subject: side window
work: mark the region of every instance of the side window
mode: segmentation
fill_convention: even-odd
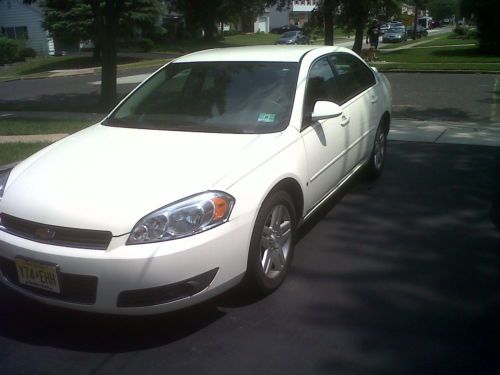
[[[326,56],[316,61],[311,67],[307,83],[304,105],[304,113],[308,114],[312,113],[316,101],[325,100],[334,101],[336,80],[330,65]]]
[[[372,86],[376,83],[374,75],[371,69],[354,56],[346,53],[337,53],[332,56],[331,59],[337,78],[338,98],[339,104],[345,103],[346,101]]]

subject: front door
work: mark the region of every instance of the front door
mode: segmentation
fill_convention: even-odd
[[[302,137],[307,156],[308,174],[308,195],[309,199],[305,207],[312,207],[322,199],[343,177],[349,170],[347,151],[350,141],[350,128],[342,115],[337,117],[303,124]],[[303,111],[306,117],[311,114],[317,100],[335,101],[336,89],[336,80],[330,63],[327,57],[322,57],[311,65],[307,85]]]

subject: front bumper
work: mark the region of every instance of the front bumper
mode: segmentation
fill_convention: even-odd
[[[0,231],[0,279],[4,284],[29,297],[48,304],[79,310],[115,314],[152,314],[176,310],[198,303],[222,292],[237,284],[241,279],[246,269],[251,230],[251,220],[239,217],[206,232],[177,240],[139,245],[125,245],[128,235],[113,238],[107,250],[92,250],[58,246],[40,243]],[[16,258],[30,259],[36,262],[52,264],[57,267],[62,290],[58,294],[18,284],[15,262]]]

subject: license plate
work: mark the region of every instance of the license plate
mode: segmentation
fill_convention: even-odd
[[[45,264],[30,260],[21,258],[17,258],[15,261],[18,275],[18,280],[21,284],[49,291],[56,293],[60,293],[60,289],[56,267],[55,265]]]

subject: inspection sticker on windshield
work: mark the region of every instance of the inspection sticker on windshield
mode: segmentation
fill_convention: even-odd
[[[259,113],[258,120],[258,122],[271,123],[275,121],[275,114],[267,113]]]

